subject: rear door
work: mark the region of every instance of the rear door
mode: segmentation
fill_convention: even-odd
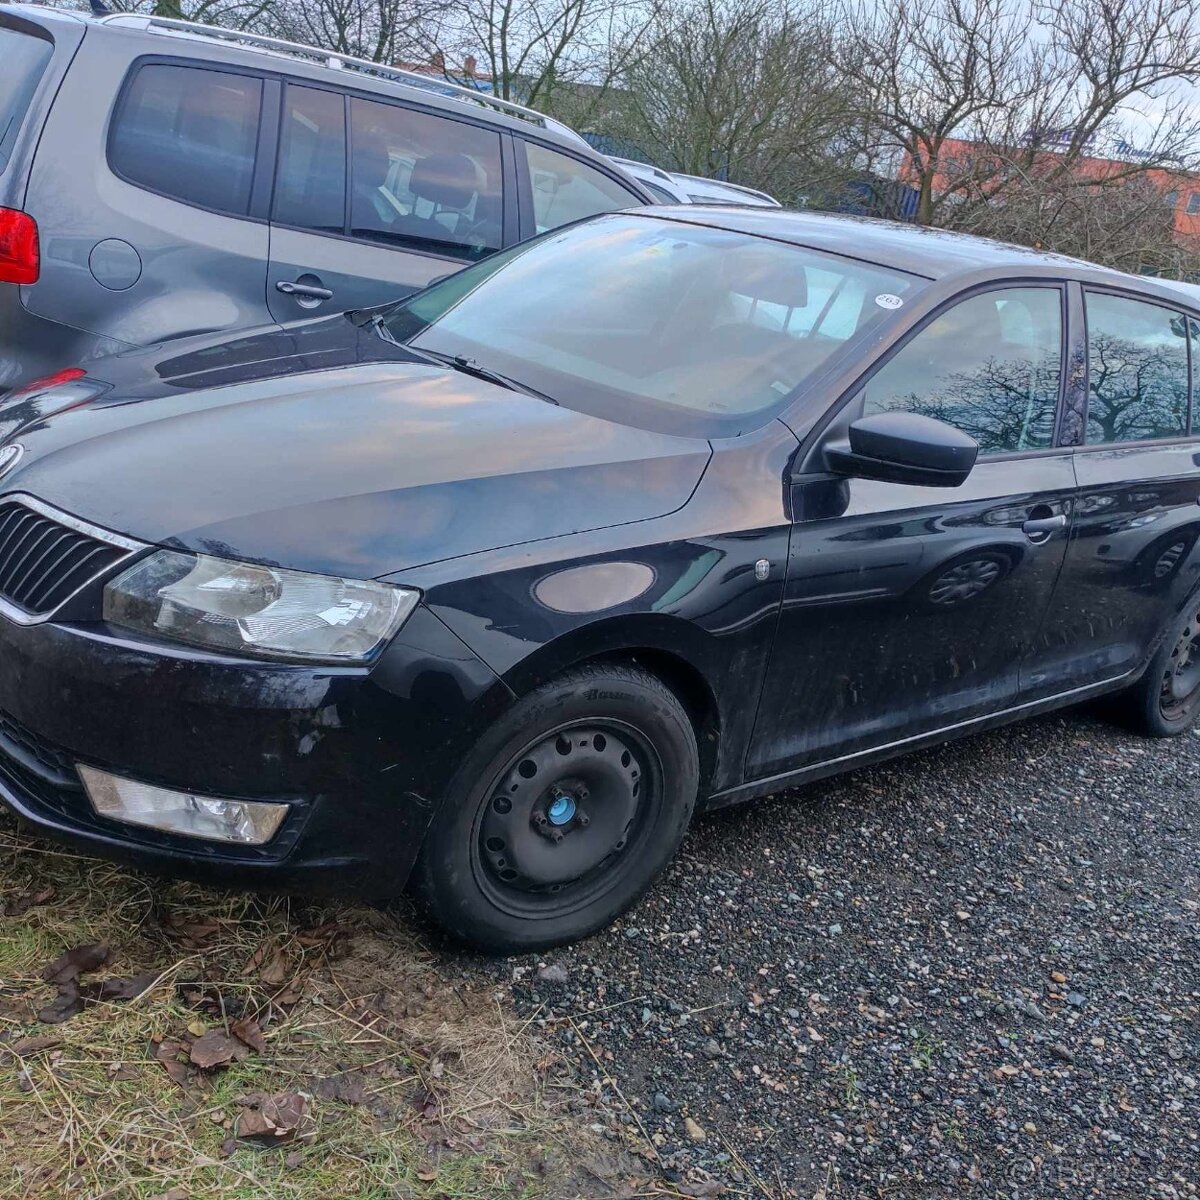
[[[262,113],[270,109],[276,83],[257,72],[148,55],[129,65],[128,40],[102,28],[91,30],[62,85],[43,132],[31,176],[26,207],[40,226],[42,263],[40,281],[22,291],[26,307],[41,316],[130,344],[146,344],[187,334],[253,326],[271,320],[265,302],[268,226],[256,214],[270,177],[263,174]]]
[[[1048,694],[1114,680],[1140,668],[1167,623],[1200,581],[1200,448],[1191,377],[1197,368],[1197,324],[1167,302],[1089,287],[1084,292],[1088,373],[1088,402],[1083,444],[1073,452],[1079,487],[1075,521],[1062,579],[1047,619],[1041,667],[1028,678],[1031,694]]]
[[[511,172],[511,139],[493,127],[468,120],[459,120],[407,105],[315,86],[287,84],[284,91],[272,217],[267,302],[279,322],[322,312],[334,312],[396,300],[501,248],[515,233],[515,212],[506,212]]]

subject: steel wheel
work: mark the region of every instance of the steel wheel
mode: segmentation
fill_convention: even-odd
[[[478,884],[494,904],[511,915],[564,916],[620,883],[625,863],[651,823],[661,796],[661,763],[646,738],[630,724],[588,721],[563,725],[536,739],[513,757],[488,787],[490,797],[477,822],[473,866]]]
[[[1200,612],[1192,612],[1167,660],[1165,669],[1162,676],[1159,703],[1162,716],[1169,721],[1176,720],[1192,707],[1200,690]]]
[[[411,883],[426,911],[457,939],[490,952],[527,952],[573,941],[597,931],[635,903],[665,867],[681,841],[693,810],[701,777],[693,722],[677,695],[659,679],[631,663],[605,662],[576,666],[522,696],[486,729],[464,755],[425,837]]]

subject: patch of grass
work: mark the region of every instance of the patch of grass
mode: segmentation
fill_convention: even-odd
[[[850,1112],[857,1112],[862,1106],[859,1078],[858,1072],[852,1064],[846,1063],[838,1065],[837,1071],[842,1081],[842,1102]]]
[[[916,1070],[930,1070],[934,1063],[935,1058],[941,1051],[944,1045],[943,1041],[923,1032],[913,1038],[913,1052],[910,1058],[910,1065]]]
[[[208,1200],[394,1200],[398,1197],[490,1200],[612,1195],[630,1175],[631,1160],[617,1157],[562,1106],[574,1093],[563,1064],[536,1041],[494,993],[451,982],[397,916],[364,905],[308,902],[213,892],[190,884],[157,880],[52,846],[17,829],[7,816],[0,818],[0,912],[0,965],[0,1200],[76,1197],[92,1200],[145,1200],[170,1194]],[[56,995],[41,970],[66,950],[93,942],[109,946],[110,959],[82,983],[154,972],[152,984],[133,1000],[94,1001],[62,1024],[43,1024],[36,1016]],[[159,1042],[189,1044],[206,1031],[233,1034],[237,1020],[256,1021],[266,1041],[264,1053],[245,1049],[224,1068],[179,1067],[176,1080],[154,1055]],[[309,1096],[312,1135],[263,1148],[237,1136],[239,1118],[278,1092]]]

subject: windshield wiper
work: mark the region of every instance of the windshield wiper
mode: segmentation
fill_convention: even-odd
[[[394,346],[403,347],[402,343],[392,334],[384,319],[396,305],[389,305],[383,308],[362,308],[348,311],[343,314],[357,329],[368,327],[382,340]]]
[[[421,348],[421,352],[461,372],[505,388],[532,396],[546,401],[557,406],[558,402],[551,397],[518,381],[484,366],[473,359],[461,354],[447,355]]]
[[[370,317],[367,323],[378,337],[390,344],[398,347],[402,345],[391,333],[384,320],[384,314],[377,312]]]

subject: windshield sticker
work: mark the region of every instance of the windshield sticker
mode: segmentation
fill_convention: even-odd
[[[901,297],[894,294],[886,293],[875,296],[875,303],[879,306],[885,309],[892,310],[900,308],[904,303]]]

